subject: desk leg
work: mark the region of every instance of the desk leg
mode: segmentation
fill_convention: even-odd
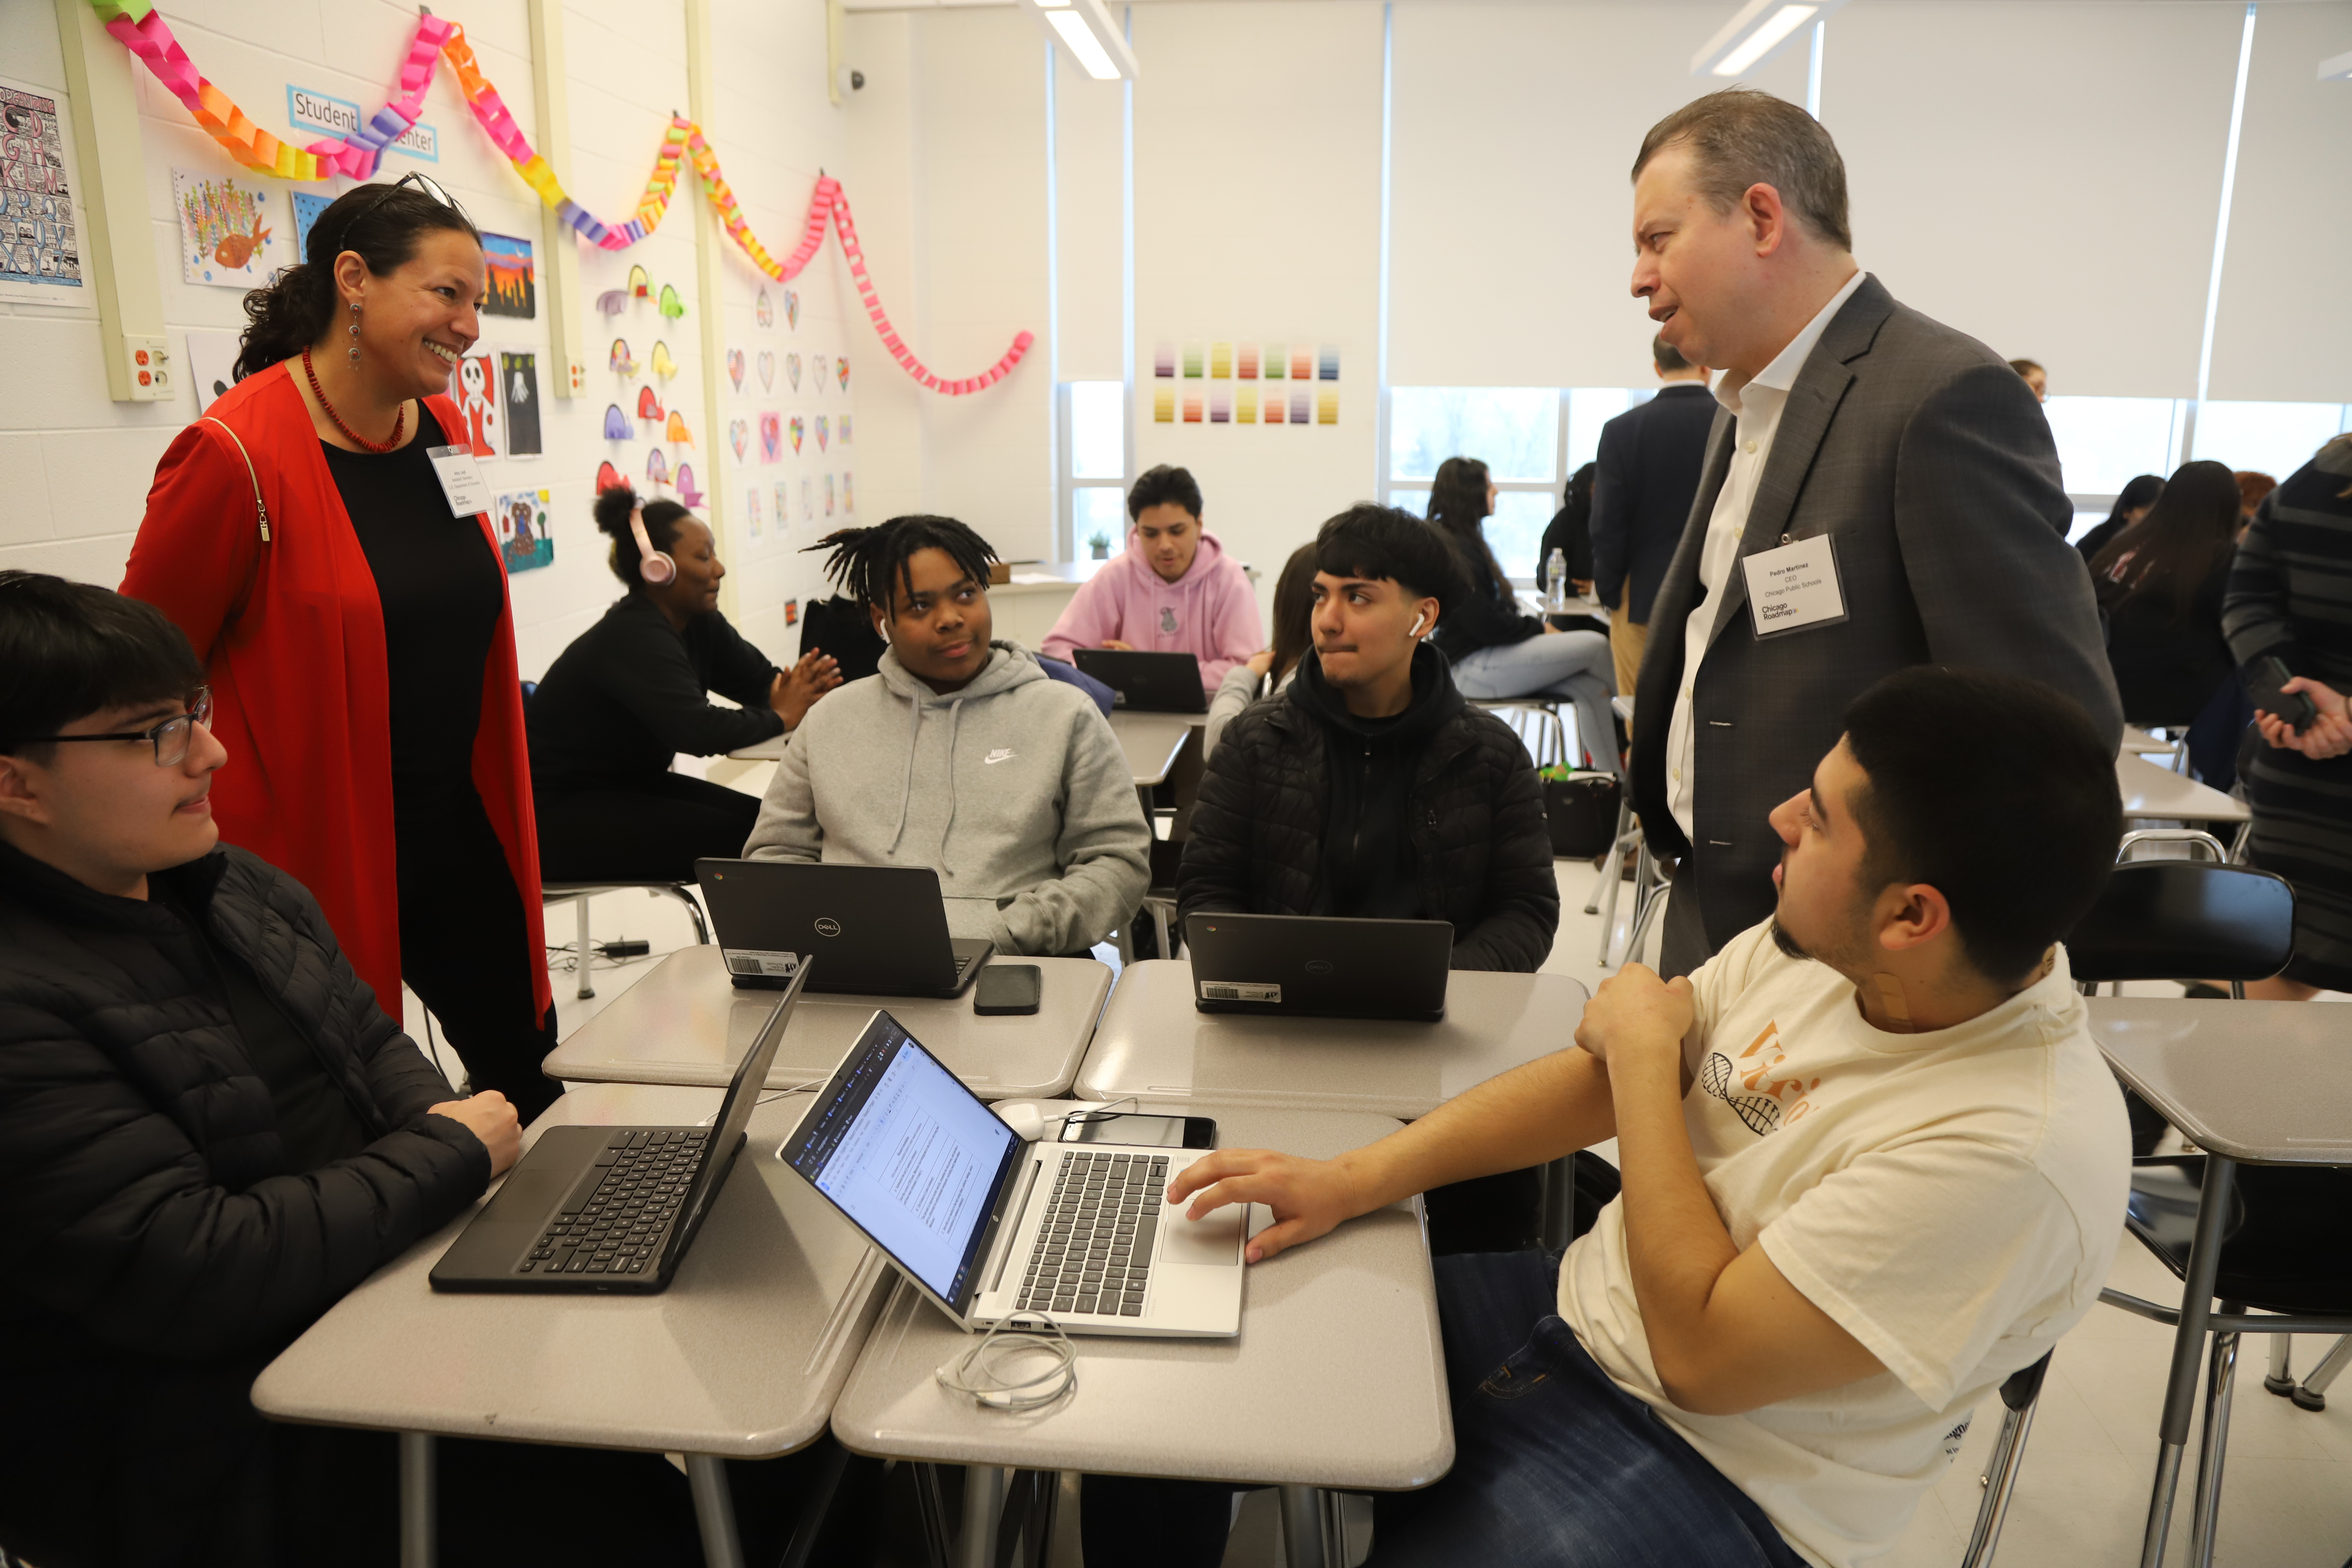
[[[687,1471],[708,1568],[744,1568],[744,1562],[723,1458],[715,1456],[687,1454]]]
[[[2179,1468],[2189,1431],[2211,1309],[2229,1201],[2234,1180],[2234,1161],[2208,1152],[2197,1217],[2160,1427],[2159,1453],[2143,1544],[2141,1568],[2162,1568]]]
[[[967,1466],[965,1471],[961,1524],[955,1549],[958,1568],[992,1568],[1005,1492],[1006,1471],[993,1466]]]
[[[1573,1221],[1574,1186],[1571,1154],[1540,1167],[1541,1196],[1540,1240],[1547,1249],[1563,1248],[1570,1242]]]
[[[1324,1524],[1324,1492],[1318,1488],[1286,1484],[1280,1488],[1281,1513],[1286,1568],[1337,1568],[1328,1562]]]
[[[404,1432],[398,1435],[400,1486],[400,1560],[402,1568],[435,1568],[437,1559],[437,1489],[435,1440],[431,1434]]]

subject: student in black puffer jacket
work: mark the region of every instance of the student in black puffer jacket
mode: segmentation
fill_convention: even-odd
[[[1549,954],[1560,909],[1538,783],[1522,742],[1504,722],[1465,703],[1437,649],[1423,646],[1454,587],[1451,555],[1439,535],[1406,513],[1364,505],[1327,522],[1318,541],[1314,652],[1285,692],[1255,704],[1226,729],[1202,784],[1179,878],[1180,917],[1201,910],[1446,920],[1455,927],[1454,968],[1534,972]]]

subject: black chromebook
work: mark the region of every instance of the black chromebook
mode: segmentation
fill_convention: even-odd
[[[1193,973],[1196,1010],[1202,1012],[1375,1018],[1435,1022],[1444,1018],[1454,932],[1449,921],[1436,921],[1194,912],[1186,919],[1184,939]]]
[[[1192,653],[1091,648],[1074,649],[1074,661],[1078,670],[1113,688],[1118,710],[1126,711],[1190,713],[1206,712],[1207,703],[1197,657]]]
[[[950,938],[938,874],[928,868],[703,858],[695,867],[731,983],[737,988],[782,988],[798,973],[803,960],[819,952],[826,959],[822,976],[810,990],[859,994],[951,997],[961,994],[993,951],[987,938]]]
[[[430,1272],[432,1289],[446,1291],[657,1293],[667,1288],[730,1172],[785,1027],[814,966],[803,963],[744,1057],[710,1127],[614,1127],[567,1125],[547,1128]]]

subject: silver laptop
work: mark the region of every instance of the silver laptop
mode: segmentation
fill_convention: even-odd
[[[1156,1337],[1232,1337],[1239,1332],[1246,1205],[1230,1205],[1196,1223],[1163,1200],[1168,1182],[1199,1152],[1156,1146],[1024,1142],[885,1011],[877,1011],[779,1155],[883,1251],[913,1285],[966,1330],[992,1326],[1013,1315],[1047,1317],[1068,1332]]]

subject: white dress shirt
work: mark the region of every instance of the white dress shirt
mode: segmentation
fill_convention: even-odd
[[[1857,290],[1867,275],[1859,268],[1765,368],[1743,384],[1729,371],[1718,372],[1711,385],[1717,401],[1734,416],[1733,448],[1727,476],[1711,512],[1697,573],[1706,595],[1689,613],[1683,632],[1685,645],[1681,683],[1675,695],[1667,740],[1668,798],[1671,814],[1695,849],[1699,847],[1695,825],[1695,721],[1691,703],[1697,673],[1725,597],[1721,590],[1735,564],[1751,506],[1770,453],[1789,391],[1832,319]]]

